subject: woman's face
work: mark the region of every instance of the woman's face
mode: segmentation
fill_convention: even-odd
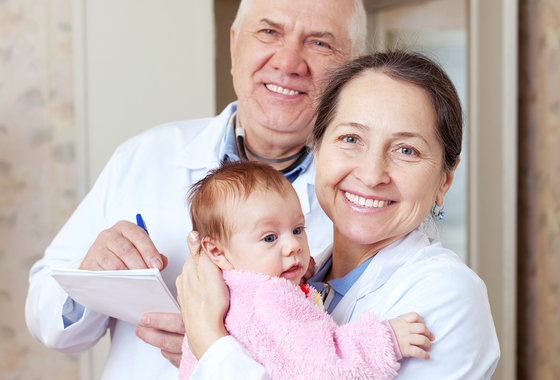
[[[430,99],[419,87],[392,79],[383,73],[369,71],[350,81],[341,92],[336,116],[326,130],[322,143],[315,155],[317,170],[316,191],[319,202],[339,232],[350,241],[360,244],[370,244],[384,241],[388,239],[392,242],[418,227],[430,211],[435,200],[441,206],[445,194],[452,182],[453,173],[442,173],[442,149],[436,137],[435,130],[436,115]]]

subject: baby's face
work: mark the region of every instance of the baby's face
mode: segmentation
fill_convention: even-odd
[[[266,274],[272,276],[284,277],[294,284],[299,284],[302,277],[307,271],[310,255],[306,233],[304,228],[305,222],[298,196],[291,187],[286,198],[281,197],[278,193],[270,191],[255,191],[243,202],[228,211],[228,216],[233,218],[233,231],[228,248],[225,253],[227,259],[235,269]]]

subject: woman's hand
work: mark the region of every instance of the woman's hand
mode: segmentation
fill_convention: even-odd
[[[215,341],[229,334],[224,325],[224,321],[229,305],[229,291],[223,279],[221,271],[204,253],[199,253],[199,234],[193,231],[189,234],[188,241],[190,253],[184,265],[182,274],[177,278],[176,283],[178,294],[178,301],[181,307],[184,324],[190,350],[199,360]]]
[[[431,343],[434,339],[433,335],[423,322],[422,318],[417,313],[413,312],[405,315],[399,318],[388,320],[394,332],[398,342],[401,353],[403,357],[416,357],[425,360],[430,360],[430,355],[425,351],[429,351],[431,347]]]

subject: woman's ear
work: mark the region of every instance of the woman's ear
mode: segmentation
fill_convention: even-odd
[[[213,262],[220,268],[224,270],[235,269],[233,266],[228,260],[226,256],[226,250],[221,243],[214,239],[210,237],[206,237],[202,239],[201,245],[201,249],[205,252],[212,262]]]
[[[441,185],[436,195],[436,203],[439,208],[443,205],[444,197],[447,192],[451,186],[454,178],[454,174],[460,162],[461,158],[459,156],[457,162],[451,171],[443,174],[443,177]]]

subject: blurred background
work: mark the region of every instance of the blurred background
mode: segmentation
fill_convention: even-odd
[[[90,352],[74,357],[51,352],[31,337],[24,322],[24,308],[29,270],[92,185],[117,145],[149,127],[167,122],[215,115],[235,98],[230,76],[229,31],[239,0],[95,1],[73,0],[0,0],[0,379],[100,379],[110,340],[107,336]],[[454,81],[465,109],[466,123],[462,160],[454,183],[446,198],[446,218],[439,225],[443,244],[454,250],[486,283],[503,356],[493,379],[560,379],[560,1],[549,0],[364,0],[368,13],[369,50],[398,47],[421,51],[440,62]]]

